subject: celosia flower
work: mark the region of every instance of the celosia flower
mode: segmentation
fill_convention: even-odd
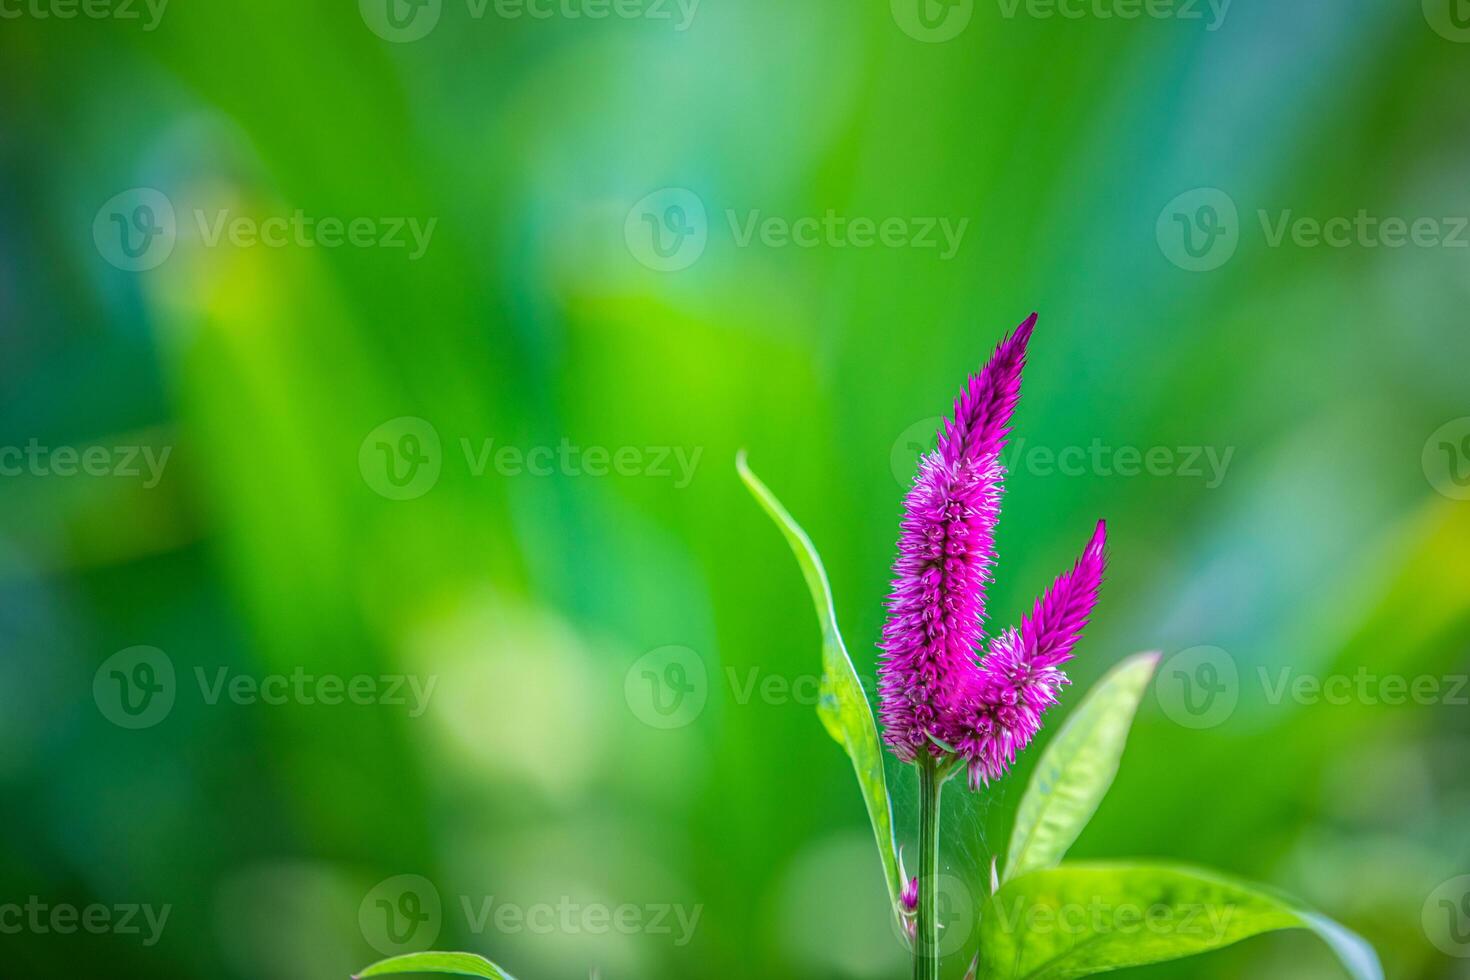
[[[880,711],[886,743],[902,761],[914,761],[922,750],[941,757],[949,745],[969,767],[972,786],[1000,777],[1039,730],[1041,716],[1067,681],[1062,670],[1095,602],[1104,566],[1105,527],[1101,523],[1075,567],[1057,580],[1019,627],[998,634],[978,664],[975,657],[982,646],[985,592],[994,562],[994,532],[1004,474],[1000,458],[1018,395],[1027,346],[1036,318],[1034,314],[999,346],[981,372],[969,380],[932,453],[924,457],[906,501],[880,665]]]
[[[907,495],[887,621],[883,632],[879,684],[884,740],[902,761],[913,761],[920,751],[942,752],[930,737],[946,734],[945,704],[953,697],[955,679],[973,666],[974,652],[982,638],[985,589],[994,559],[993,527],[997,516],[1003,473],[999,456],[1018,395],[1026,348],[1036,317],[1032,315],[1006,340],[956,400],[953,417],[946,422],[936,450],[922,458],[916,480]]]

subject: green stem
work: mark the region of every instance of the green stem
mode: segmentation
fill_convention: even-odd
[[[919,901],[916,924],[914,972],[914,980],[938,980],[940,962],[938,908],[939,862],[940,797],[943,781],[936,760],[924,753],[918,764],[919,776],[919,835],[918,856]]]

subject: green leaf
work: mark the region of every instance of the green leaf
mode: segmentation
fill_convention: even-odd
[[[1026,873],[1056,866],[1092,817],[1114,779],[1134,715],[1158,664],[1159,653],[1135,655],[1112,669],[1091,691],[1050,742],[1038,763],[1018,809],[1005,868],[1006,881]]]
[[[1304,928],[1322,937],[1354,980],[1383,980],[1382,968],[1370,945],[1344,927],[1253,886],[1214,873],[1174,866],[1144,864],[1079,864],[1032,872],[1007,883],[986,905],[979,929],[983,980],[1062,980],[1181,958],[1222,948],[1263,932]]]
[[[421,952],[398,956],[380,961],[368,967],[356,975],[357,980],[385,975],[435,973],[484,978],[488,980],[515,980],[511,975],[489,961],[475,954],[454,952]]]
[[[809,537],[747,465],[743,451],[737,456],[736,467],[748,489],[784,534],[800,566],[815,605],[822,632],[823,668],[818,713],[827,732],[843,747],[851,758],[874,831],[896,919],[903,885],[893,827],[891,805],[885,783],[883,752],[872,710],[838,629],[830,586],[820,558]]]

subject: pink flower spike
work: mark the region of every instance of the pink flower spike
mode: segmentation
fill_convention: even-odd
[[[1072,650],[1095,605],[1105,565],[1106,525],[1101,521],[1074,568],[1059,577],[1017,629],[1008,630],[997,637],[979,666],[965,680],[955,705],[952,738],[959,755],[968,761],[972,789],[994,781],[1004,775],[1041,727],[1043,713],[1057,701],[1061,687],[1070,682],[1059,666],[1071,658]]]
[[[946,710],[961,677],[973,669],[974,652],[981,644],[986,589],[994,559],[993,531],[998,514],[1004,470],[999,458],[1018,397],[1026,347],[1035,319],[1035,314],[999,345],[988,363],[967,383],[941,433],[936,450],[921,459],[919,473],[906,497],[887,619],[883,631],[879,672],[880,713],[886,742],[901,761],[910,762],[926,751],[938,757],[944,751],[930,740],[947,732]]]

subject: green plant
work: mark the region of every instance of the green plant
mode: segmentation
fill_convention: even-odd
[[[1089,692],[1045,747],[1020,803],[1004,864],[992,859],[989,882],[977,882],[979,948],[966,976],[978,980],[1065,980],[1205,953],[1265,932],[1303,928],[1322,938],[1354,980],[1383,980],[1378,957],[1365,941],[1337,923],[1263,887],[1206,870],[1154,862],[1063,863],[1063,857],[1091,819],[1115,777],[1134,715],[1155,671],[1159,655],[1144,652],[1120,662]],[[885,776],[883,752],[874,713],[841,637],[825,568],[810,538],[748,466],[743,454],[736,461],[741,479],[790,544],[812,597],[821,629],[823,671],[817,711],[823,725],[851,759],[875,837],[895,923],[907,935],[916,911],[908,899]],[[431,973],[508,980],[514,978],[490,961],[470,953],[423,952],[385,959],[363,970],[357,977]],[[939,957],[916,957],[917,970],[938,969]]]

